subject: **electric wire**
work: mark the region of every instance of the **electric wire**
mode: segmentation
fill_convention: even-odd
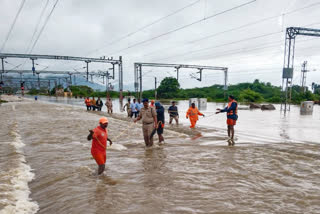
[[[191,7],[201,1],[202,0],[198,0],[193,2],[192,3],[185,6],[176,10],[169,14],[165,16],[155,20],[150,23],[147,24],[139,28],[138,29],[123,36],[105,45],[104,46],[92,51],[87,55],[89,55],[93,53],[103,49],[114,44],[118,43],[118,42],[123,40],[145,29],[151,26],[160,22],[165,19],[174,15],[190,7]]]
[[[35,28],[30,41],[26,49],[25,53],[29,53],[29,50],[33,40],[35,36],[38,31],[39,26],[45,11],[47,7],[50,0],[47,0],[41,12],[39,17],[38,18]]]
[[[20,14],[22,10],[26,0],[22,0],[21,4],[20,5],[19,9],[14,19],[14,20],[11,25],[7,34],[4,42],[1,47],[0,52],[1,53],[3,52],[3,48],[4,49],[7,42],[8,41],[13,29]]]
[[[202,18],[191,23],[184,25],[172,30],[166,32],[153,37],[136,43],[127,47],[116,51],[108,55],[113,55],[122,51],[130,49],[137,46],[148,42],[159,38],[170,34],[178,31],[189,27],[202,22],[213,18],[226,13],[234,10],[245,6],[253,3],[258,0],[252,0],[247,2],[236,6],[211,15],[207,17]]]
[[[33,53],[32,52],[34,49],[39,39],[47,24],[52,14],[55,9],[57,4],[59,1],[60,0],[56,0],[56,1],[51,10],[48,16],[47,16],[45,21],[37,37],[32,46],[31,51],[30,49],[29,53]]]
[[[281,33],[282,33],[282,30],[274,32],[273,32],[256,36],[252,37],[245,38],[240,40],[230,42],[218,45],[207,47],[206,48],[202,48],[191,51],[186,52],[181,54],[172,55],[169,57],[164,58],[160,59],[158,59],[158,61],[170,59],[192,54],[208,50],[217,48],[222,47],[229,45],[231,45],[248,41],[255,39],[263,38],[266,37],[274,35]],[[320,22],[316,22],[316,23],[309,24],[304,26],[303,27],[316,25],[320,23]]]
[[[190,45],[194,43],[200,42],[207,39],[211,38],[230,32],[238,30],[264,22],[274,19],[278,18],[280,16],[278,15],[275,15],[271,16],[264,18],[251,22],[244,24],[234,28],[228,29],[224,31],[219,32],[205,36],[199,39],[193,40],[187,43],[180,46],[172,46],[168,47],[158,50],[144,54],[143,57],[145,57],[149,55],[152,55],[156,53],[159,53],[159,51],[162,51],[170,49],[171,50],[177,48],[184,47]],[[282,15],[286,15],[301,11],[302,10],[315,7],[315,6],[320,5],[320,2],[319,2],[300,8],[298,8],[282,14]]]

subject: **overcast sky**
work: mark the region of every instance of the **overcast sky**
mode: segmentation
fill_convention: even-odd
[[[245,3],[251,0],[230,0],[226,1],[210,0],[81,0],[59,0],[50,18],[31,53],[40,54],[97,57],[104,56],[117,58],[121,55],[124,61],[124,84],[133,87],[133,62],[180,63],[229,67],[229,83],[250,82],[257,79],[277,85],[281,85],[281,76],[283,63],[285,30],[287,26],[306,27],[320,29],[320,2],[315,0],[260,0],[211,18],[210,16]],[[7,53],[26,53],[39,19],[40,20],[39,31],[57,0],[26,0],[2,52]],[[320,38],[299,36],[296,40],[295,65],[294,83],[299,85],[301,65],[304,60],[308,61],[309,72],[307,78],[308,86],[313,82],[320,83]],[[2,46],[23,0],[0,0],[0,47]],[[215,84],[223,84],[223,75],[221,71],[204,71],[202,83],[196,80],[190,75],[196,75],[194,70],[181,69],[179,82],[183,88],[200,87]],[[144,89],[154,87],[154,75],[160,80],[167,76],[177,76],[173,69],[143,67],[144,77],[143,81]],[[49,66],[46,70],[63,70],[68,71],[84,67],[85,63],[45,60],[38,60],[37,71]],[[19,64],[24,63],[19,69],[32,69],[30,60],[5,59],[11,64],[5,63],[6,69],[10,69]],[[166,35],[166,33],[204,18],[208,18],[198,23]],[[186,8],[139,31],[143,27],[184,7]],[[90,63],[90,70],[106,69],[106,65]],[[160,35],[164,35],[144,43],[140,43]],[[40,19],[41,12],[47,3],[46,9]]]

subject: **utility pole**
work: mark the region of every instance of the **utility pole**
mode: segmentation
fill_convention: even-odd
[[[157,98],[157,77],[153,77],[155,78],[155,101]]]
[[[4,66],[4,58],[1,58],[2,66],[1,79],[1,83],[3,80]]]
[[[142,89],[142,67],[140,64],[139,68],[139,72],[140,84],[140,97],[138,98],[142,99],[142,92],[143,94]]]
[[[34,62],[34,58],[31,58],[32,62],[32,66],[33,76],[35,76],[35,69]]]
[[[89,75],[89,63],[92,61],[87,60],[85,61],[87,65],[86,64],[87,76],[87,81],[88,83]]]
[[[303,89],[301,89],[303,93],[307,90],[304,90],[307,88],[305,88],[306,86],[306,72],[308,72],[307,68],[306,70],[307,66],[307,61],[304,61],[302,65],[301,72],[301,88]]]
[[[109,73],[107,70],[106,75],[106,93],[107,97],[106,95],[107,99],[110,97],[109,90]]]
[[[40,76],[39,78],[40,73],[39,72],[35,73],[38,75],[38,85],[40,91]]]
[[[174,67],[176,68],[177,76],[177,80],[179,80],[179,71],[180,67]]]

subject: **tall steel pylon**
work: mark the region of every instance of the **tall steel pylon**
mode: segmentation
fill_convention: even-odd
[[[283,110],[285,112],[290,110],[291,96],[293,75],[294,61],[295,40],[297,35],[320,37],[320,29],[303,28],[299,27],[290,27],[286,29],[285,47],[284,58],[284,62],[282,74],[282,86],[283,96],[281,106],[281,111]]]

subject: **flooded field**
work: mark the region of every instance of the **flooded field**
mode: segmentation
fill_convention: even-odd
[[[294,106],[286,116],[280,113],[278,105],[276,111],[246,110],[239,110],[239,119],[235,128],[236,145],[231,147],[227,145],[225,114],[214,115],[215,109],[224,104],[208,103],[207,109],[202,111],[207,117],[200,117],[196,130],[189,130],[189,121],[184,118],[188,105],[187,101],[178,101],[181,126],[166,124],[164,135],[166,144],[160,146],[156,145],[151,149],[145,150],[140,123],[135,124],[121,112],[118,100],[114,101],[115,118],[109,117],[109,136],[115,142],[107,151],[107,162],[105,174],[98,177],[93,175],[97,167],[90,153],[91,142],[87,141],[88,130],[98,126],[97,121],[105,111],[101,113],[86,111],[82,99],[47,98],[39,96],[39,100],[25,99],[21,102],[9,102],[0,106],[0,119],[1,123],[0,136],[0,213],[160,213],[320,213],[320,107],[315,105],[313,115],[299,115],[299,107]]]

